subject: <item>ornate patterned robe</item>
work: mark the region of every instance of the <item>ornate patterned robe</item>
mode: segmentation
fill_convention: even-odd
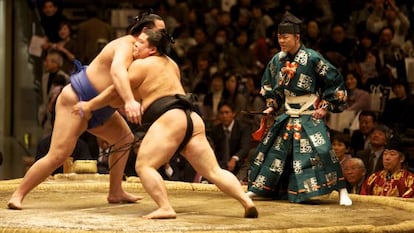
[[[389,174],[387,171],[383,170],[370,175],[365,181],[362,186],[360,194],[363,195],[391,196],[407,198],[411,198],[414,197],[414,175],[408,171],[403,169],[401,169],[393,174]]]
[[[285,108],[282,114],[278,116],[266,135],[256,149],[256,155],[251,162],[251,168],[249,176],[249,190],[260,196],[271,197],[275,196],[279,182],[288,182],[288,199],[292,202],[301,202],[315,196],[326,194],[346,186],[340,165],[331,146],[329,134],[324,121],[312,119],[312,111],[322,106],[333,112],[342,112],[346,107],[346,100],[347,96],[342,75],[339,71],[326,60],[317,52],[302,45],[294,57],[282,52],[275,55],[269,63],[262,77],[262,93],[266,99],[271,98],[275,100],[279,108]],[[287,100],[296,97],[305,97],[305,100],[312,101],[310,105],[301,114],[292,114],[286,110],[303,108],[306,103],[293,103]],[[288,180],[281,180],[281,175],[286,169],[290,174]],[[306,98],[310,95],[317,98]]]

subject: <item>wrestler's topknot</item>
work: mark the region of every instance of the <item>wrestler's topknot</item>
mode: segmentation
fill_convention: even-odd
[[[142,12],[139,16],[136,16],[136,22],[132,25],[130,31],[128,32],[132,35],[136,35],[140,34],[143,28],[145,27],[150,29],[155,27],[155,20],[162,20],[162,19],[159,15],[152,13],[152,12],[151,8],[150,10]]]

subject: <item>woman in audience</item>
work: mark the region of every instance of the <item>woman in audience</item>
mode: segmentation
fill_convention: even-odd
[[[348,106],[346,110],[358,112],[360,111],[369,110],[370,108],[370,96],[368,92],[359,88],[358,83],[361,81],[360,76],[357,72],[351,71],[345,75],[345,83],[348,93],[348,98],[347,100]]]

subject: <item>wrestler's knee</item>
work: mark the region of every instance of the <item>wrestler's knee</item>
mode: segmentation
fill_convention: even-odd
[[[146,169],[151,168],[151,169],[155,167],[151,165],[153,164],[147,159],[143,159],[141,154],[138,154],[137,159],[135,165],[135,169],[138,175],[139,175],[144,173]]]
[[[58,167],[62,165],[70,156],[64,155],[53,155],[49,154],[44,157],[44,158],[49,164],[50,166],[54,167]]]
[[[135,170],[138,175],[141,174],[142,171],[145,166],[144,167],[144,162],[137,158],[135,165]]]

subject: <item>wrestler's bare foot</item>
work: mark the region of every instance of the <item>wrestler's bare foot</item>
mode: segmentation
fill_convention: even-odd
[[[14,196],[12,196],[8,202],[7,206],[8,206],[9,209],[16,210],[22,210],[21,199],[21,198]]]
[[[160,208],[156,210],[147,215],[143,216],[143,218],[148,219],[175,219],[176,217],[176,213],[173,208],[164,209]]]
[[[244,217],[247,218],[258,218],[258,212],[255,206],[251,207],[250,207],[246,209],[245,208],[245,213]]]
[[[108,203],[114,204],[127,203],[134,203],[138,201],[143,199],[143,197],[141,196],[132,195],[132,194],[125,192],[123,192],[123,193],[119,195],[115,195],[109,194],[107,198]]]

